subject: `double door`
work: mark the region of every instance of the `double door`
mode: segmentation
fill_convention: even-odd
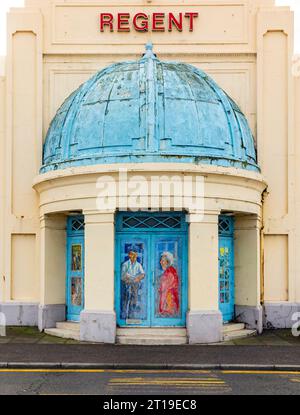
[[[173,232],[144,232],[136,231],[117,235],[116,248],[116,302],[117,322],[119,326],[144,326],[148,327],[159,326],[185,326],[187,303],[187,246],[186,235]]]

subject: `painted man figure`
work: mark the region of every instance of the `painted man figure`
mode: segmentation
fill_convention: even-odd
[[[124,301],[125,310],[123,308],[123,312],[125,311],[126,317],[131,319],[138,307],[138,293],[141,285],[141,281],[145,278],[145,273],[141,264],[137,261],[138,253],[132,249],[128,254],[129,260],[123,263],[122,268],[122,281],[125,285],[125,303]]]

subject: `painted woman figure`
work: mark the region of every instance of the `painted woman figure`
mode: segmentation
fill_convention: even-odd
[[[178,275],[176,270],[173,266],[174,262],[174,256],[169,252],[164,252],[161,256],[160,263],[163,270],[164,271],[160,278],[159,295],[159,314],[160,314],[166,317],[174,317],[178,315],[179,309],[179,280]]]

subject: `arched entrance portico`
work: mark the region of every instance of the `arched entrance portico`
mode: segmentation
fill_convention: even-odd
[[[121,62],[99,72],[81,86],[64,102],[52,122],[45,141],[42,166],[35,187],[40,193],[41,217],[45,216],[46,225],[51,222],[47,214],[81,211],[85,218],[85,263],[84,308],[80,314],[80,338],[86,340],[115,343],[117,322],[121,326],[171,327],[185,331],[185,341],[192,343],[212,343],[222,340],[222,322],[233,317],[233,313],[220,312],[219,298],[233,306],[233,299],[227,298],[232,285],[219,277],[219,214],[229,212],[261,216],[261,193],[265,187],[257,163],[254,140],[245,116],[237,105],[207,74],[195,67],[181,63],[160,61],[148,43],[144,55],[137,61]],[[241,290],[237,290],[238,306],[257,307],[259,299],[258,290],[259,267],[256,262],[250,285],[243,266],[236,270]],[[43,266],[42,275],[49,281],[41,283],[44,288],[41,315],[46,315],[58,295],[48,290],[53,284],[47,266]],[[117,218],[117,240],[115,230],[116,212],[130,208],[141,212],[133,218],[129,217],[120,225]],[[188,212],[188,224],[175,220],[178,210]],[[249,241],[242,238],[243,233],[239,231],[239,245],[249,250]],[[46,235],[51,231],[46,227],[42,234],[46,244],[51,241]],[[158,213],[149,215],[140,221],[145,212],[154,208]],[[71,275],[75,282],[74,293],[80,284],[78,275]],[[259,245],[257,233],[253,232],[255,238],[253,251]],[[222,269],[226,275],[231,268],[226,264]],[[244,226],[242,218],[238,226]],[[173,287],[167,288],[171,280]]]
[[[80,340],[115,343],[117,338],[117,320],[116,291],[121,288],[116,283],[116,271],[118,267],[120,280],[122,264],[127,261],[132,242],[131,236],[126,242],[126,232],[131,235],[132,217],[126,212],[126,225],[120,228],[118,212],[122,208],[118,204],[111,210],[97,210],[98,189],[96,185],[100,178],[103,185],[119,180],[118,166],[105,168],[101,166],[65,170],[63,175],[59,172],[50,172],[38,178],[36,185],[41,197],[41,251],[49,254],[42,256],[41,280],[43,289],[43,303],[40,308],[40,329],[47,327],[55,327],[55,322],[64,320],[65,301],[66,261],[66,220],[70,212],[83,212],[85,229],[85,259],[84,308],[80,315]],[[165,229],[160,229],[164,236],[170,237],[179,233],[187,226],[188,230],[183,232],[188,238],[188,275],[186,279],[187,294],[186,323],[180,326],[173,326],[173,330],[186,330],[185,341],[192,343],[213,343],[222,340],[222,315],[219,309],[219,216],[228,212],[235,216],[234,246],[235,262],[235,308],[238,319],[249,324],[252,328],[260,327],[261,318],[260,297],[260,269],[259,262],[261,193],[265,185],[259,174],[240,170],[207,166],[173,165],[171,170],[170,164],[164,174],[164,179],[173,177],[174,173],[181,171],[186,179],[196,180],[196,177],[204,177],[204,189],[203,212],[192,212],[187,205],[182,208],[188,212],[188,223],[174,222],[176,211],[162,213],[168,224],[176,227],[165,235]],[[153,164],[141,167],[137,165],[128,167],[128,179],[132,185],[142,178],[135,173],[144,174],[147,181],[156,174],[160,175],[166,165]],[[159,257],[163,251],[171,251],[176,248],[163,240],[163,246],[157,250],[157,255],[150,255],[157,267],[157,275],[163,275]],[[116,227],[124,235],[122,256],[120,246],[116,249]],[[140,238],[148,232],[144,229],[136,227],[133,234]],[[148,212],[140,225],[133,221],[133,226],[144,226],[151,216]],[[155,306],[155,296],[150,297],[147,293],[148,299]],[[134,330],[134,321],[129,321],[129,330]],[[150,268],[147,275],[151,277],[151,271],[155,271],[155,267]],[[159,205],[162,205],[162,194],[159,195]],[[145,209],[137,215],[144,216]],[[133,315],[129,320],[135,320],[137,316]],[[151,246],[151,239],[148,235],[148,242]],[[138,246],[138,256],[142,253]]]

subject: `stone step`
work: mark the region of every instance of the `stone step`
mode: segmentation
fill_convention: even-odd
[[[185,328],[118,328],[117,331],[117,336],[122,337],[150,337],[148,338],[155,337],[171,337],[181,337],[186,338],[187,334],[187,332]]]
[[[117,343],[125,345],[179,345],[186,344],[187,342],[187,338],[185,337],[180,337],[166,336],[162,337],[148,336],[139,337],[133,338],[135,337],[121,336],[117,336]]]
[[[142,327],[137,328],[131,327],[133,328],[117,328],[117,343],[121,344],[140,345],[178,345],[187,343],[187,332],[185,328],[140,328]]]
[[[56,323],[56,327],[57,329],[68,330],[78,332],[80,331],[80,326],[79,322],[72,322],[66,321],[64,322],[58,322]]]
[[[224,335],[225,333],[237,331],[245,329],[245,324],[243,323],[228,323],[223,325],[223,331]]]
[[[244,329],[243,330],[239,330],[233,331],[226,333],[224,333],[223,337],[223,341],[228,341],[243,338],[256,335],[258,331],[254,330]]]
[[[45,329],[44,331],[46,334],[54,336],[63,338],[76,340],[80,340],[80,335],[79,331],[77,332],[74,330],[70,330],[55,328],[51,328],[49,329]]]

